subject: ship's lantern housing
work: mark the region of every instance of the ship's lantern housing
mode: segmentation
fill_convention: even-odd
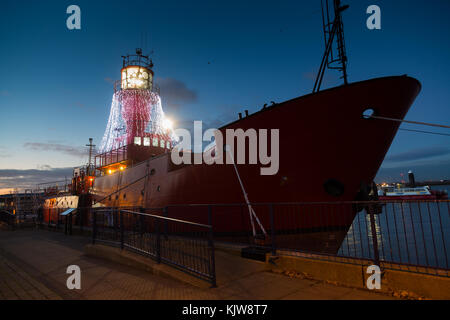
[[[132,89],[143,89],[152,90],[153,76],[153,72],[149,69],[145,67],[141,66],[136,66],[132,65],[134,66],[129,66],[122,68],[121,73],[121,90]]]

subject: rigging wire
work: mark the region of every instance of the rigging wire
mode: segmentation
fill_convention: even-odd
[[[399,122],[406,123],[422,125],[428,126],[445,128],[450,129],[450,126],[423,122],[413,121],[398,119],[386,117],[377,116],[372,115],[367,117],[368,118],[370,118],[384,120]]]
[[[399,128],[399,130],[406,131],[422,133],[438,135],[446,136],[450,136],[450,134],[442,133],[427,131],[417,130],[411,129]]]

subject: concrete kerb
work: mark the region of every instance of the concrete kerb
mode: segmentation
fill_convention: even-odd
[[[374,264],[370,261],[360,261],[359,264],[353,263],[348,259],[336,259],[336,261],[329,261],[303,257],[282,255],[274,256],[266,254],[266,266],[268,271],[318,280],[325,281],[329,283],[368,290],[366,286],[367,278],[371,275],[366,273],[368,266]],[[388,269],[393,265],[381,263],[382,274],[381,285],[381,289],[376,291],[393,295],[397,297],[417,299],[421,298],[436,299],[450,299],[450,278],[403,270],[396,270]]]

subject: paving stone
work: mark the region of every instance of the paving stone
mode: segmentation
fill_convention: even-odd
[[[90,242],[89,237],[69,236],[56,232],[29,229],[11,232],[0,230],[0,299],[86,299],[91,300],[154,299],[174,299],[199,300],[222,299],[244,300],[253,299],[387,299],[391,297],[371,292],[335,286],[306,279],[290,278],[283,275],[266,272],[263,263],[245,259],[216,250],[217,288],[198,288],[176,280],[155,275],[145,271],[131,268],[104,260],[84,256],[84,246]],[[66,269],[71,263],[81,267],[81,290],[69,290],[66,285],[67,278]]]

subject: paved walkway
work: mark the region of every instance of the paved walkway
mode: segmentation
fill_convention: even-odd
[[[33,229],[10,231],[0,229],[0,299],[186,299],[199,300],[222,299],[294,299],[392,299],[392,297],[377,293],[356,289],[333,286],[322,282],[305,279],[290,278],[283,275],[266,272],[262,263],[237,257],[218,250],[216,258],[218,287],[213,289],[202,289],[168,278],[158,276],[142,271],[84,255],[84,247],[89,241],[87,237],[67,236],[61,233]],[[81,290],[69,290],[66,286],[67,277],[66,270],[69,265],[78,265],[81,270]]]

